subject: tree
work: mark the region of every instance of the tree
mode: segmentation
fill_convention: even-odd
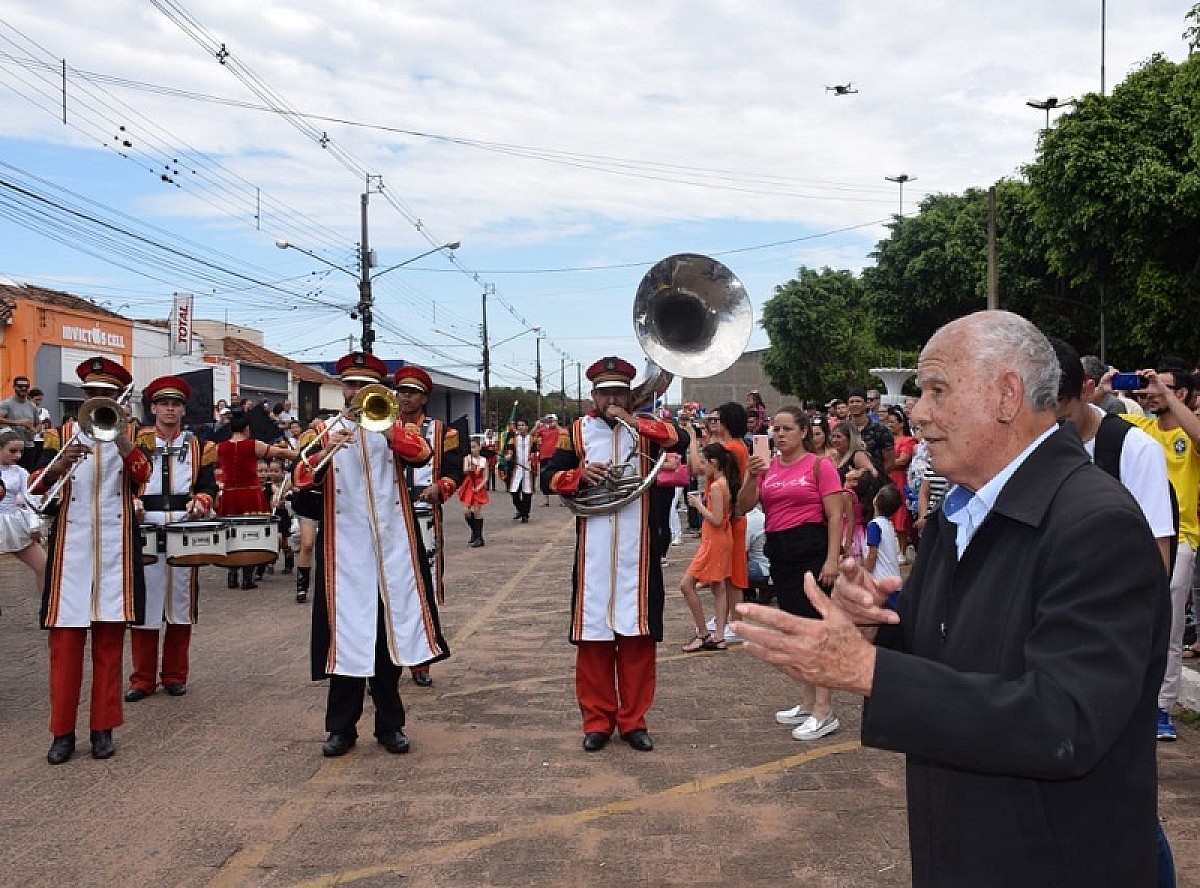
[[[1156,54],[1107,96],[1087,95],[1043,135],[1036,160],[1025,169],[1036,195],[1036,224],[1045,235],[1047,265],[1078,291],[1098,295],[1103,286],[1106,319],[1116,335],[1110,337],[1110,360],[1130,367],[1166,352],[1200,355],[1200,330],[1190,323],[1200,307],[1200,54],[1195,54],[1180,65]],[[1188,14],[1196,21],[1200,6]]]
[[[867,371],[878,352],[873,333],[874,324],[863,303],[861,281],[850,271],[825,268],[819,271],[801,267],[796,278],[775,288],[774,295],[763,305],[762,324],[772,343],[762,357],[762,367],[778,391],[804,398],[823,398],[832,393],[843,394],[849,386],[865,384],[869,378]]]

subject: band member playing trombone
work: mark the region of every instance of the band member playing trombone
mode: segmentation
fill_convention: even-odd
[[[656,643],[663,639],[664,590],[660,559],[653,549],[648,491],[644,493],[611,510],[577,519],[577,550],[573,572],[571,642],[576,645],[576,695],[583,717],[584,751],[595,752],[606,746],[614,730],[636,751],[653,750],[645,716],[653,701],[656,685]],[[611,468],[624,463],[645,477],[662,449],[686,451],[688,436],[670,421],[634,415],[630,384],[637,370],[620,357],[605,357],[587,369],[595,409],[573,423],[552,457],[542,463],[541,490],[576,499],[590,488],[602,488]]]
[[[404,475],[414,506],[418,526],[426,535],[423,540],[425,552],[431,553],[431,573],[438,605],[444,603],[444,552],[442,543],[444,531],[442,504],[454,494],[463,477],[462,457],[458,429],[425,415],[425,407],[433,387],[432,379],[426,371],[416,365],[406,365],[395,372],[393,379],[397,397],[400,422],[417,427],[431,448],[432,458],[423,467],[406,467]],[[434,682],[426,664],[411,669],[413,682],[427,688]]]
[[[143,619],[145,591],[134,503],[135,490],[150,477],[151,464],[129,436],[123,407],[110,400],[121,388],[131,392],[132,377],[126,369],[110,359],[94,356],[75,368],[89,401],[81,412],[84,422],[66,421],[62,434],[63,446],[55,458],[31,478],[30,493],[46,496],[45,509],[57,512],[49,536],[48,564],[40,614],[41,626],[49,630],[50,728],[54,738],[46,759],[52,764],[65,763],[74,753],[76,717],[81,691],[85,640],[91,629],[92,684],[90,709],[91,751],[94,758],[107,759],[115,753],[111,731],[122,724],[121,671],[125,625]],[[115,422],[111,428],[91,424],[86,418],[100,397]]]
[[[136,442],[152,464],[151,475],[140,494],[140,503],[146,524],[162,525],[209,517],[217,489],[215,478],[216,446],[211,442],[203,442],[182,426],[187,400],[192,396],[189,384],[177,376],[162,376],[146,386],[144,393],[149,400],[154,426],[141,429]],[[191,631],[197,615],[198,575],[197,567],[175,567],[162,558],[145,567],[146,599],[145,618],[131,629],[133,671],[123,699],[133,703],[153,694],[158,686],[159,652],[159,629],[165,625],[161,663],[161,684],[170,696],[182,696],[187,690]]]
[[[355,745],[365,689],[369,688],[375,707],[374,737],[391,753],[406,753],[409,749],[399,685],[401,667],[425,665],[448,657],[449,649],[441,633],[429,562],[423,553],[405,473],[406,467],[426,465],[433,452],[417,426],[396,421],[396,397],[381,384],[387,366],[375,356],[355,351],[336,362],[347,409],[323,427],[320,440],[301,457],[294,470],[295,490],[302,491],[318,485],[323,489],[323,518],[318,532],[311,649],[313,680],[329,679],[325,726],[329,734],[322,751],[328,757],[344,755]]]

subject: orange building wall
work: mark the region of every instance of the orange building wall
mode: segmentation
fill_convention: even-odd
[[[0,345],[0,374],[3,378],[3,391],[8,392],[14,376],[34,376],[35,358],[42,345],[53,345],[120,355],[125,366],[132,366],[133,335],[130,321],[50,306],[30,300],[18,300],[12,314],[12,323],[4,326],[3,341]]]

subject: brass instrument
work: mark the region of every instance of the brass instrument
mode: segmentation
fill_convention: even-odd
[[[337,427],[352,419],[358,423],[359,427],[367,431],[386,431],[397,421],[399,413],[399,403],[394,393],[383,384],[374,383],[365,386],[355,394],[349,406],[323,429],[303,450],[307,451],[322,447]],[[343,439],[326,453],[312,470],[314,474],[324,468],[333,457],[349,439]],[[298,458],[304,458],[303,451]]]
[[[635,334],[648,359],[644,381],[631,391],[630,412],[635,412],[651,405],[668,388],[674,376],[702,378],[718,374],[734,363],[743,352],[753,328],[753,310],[743,285],[724,264],[708,257],[687,253],[674,255],[658,262],[645,274],[636,293],[633,308]],[[633,434],[635,444],[624,460],[611,464],[603,482],[561,499],[576,514],[584,517],[614,513],[649,490],[667,457],[662,453],[644,478],[640,476],[634,461],[643,455],[637,448],[638,431],[623,420],[617,420]]]
[[[76,430],[43,471],[49,472],[65,455],[70,447],[80,442],[81,433],[97,442],[112,442],[120,435],[123,424],[127,422],[126,407],[133,390],[132,382],[115,399],[99,396],[88,399],[81,406],[76,421]],[[39,515],[46,516],[57,501],[66,485],[72,479],[77,468],[83,460],[82,458],[70,466],[58,479],[42,498],[42,504],[34,509]]]

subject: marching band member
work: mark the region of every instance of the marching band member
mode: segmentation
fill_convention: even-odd
[[[515,432],[509,440],[504,456],[508,466],[508,488],[516,511],[512,519],[528,524],[535,481],[534,465],[536,457],[536,445],[525,420],[517,420],[515,424]]]
[[[155,424],[139,431],[137,445],[152,463],[151,475],[139,495],[145,523],[159,525],[209,517],[217,488],[215,479],[216,445],[203,441],[182,428],[186,402],[191,396],[190,384],[176,376],[162,376],[145,387]],[[156,692],[159,661],[159,628],[166,626],[162,647],[161,682],[169,696],[182,696],[187,690],[191,630],[197,614],[198,579],[197,567],[174,567],[163,558],[145,567],[146,599],[145,618],[131,629],[133,671],[123,700],[137,702]]]
[[[577,518],[577,546],[572,578],[572,617],[569,640],[576,645],[576,695],[583,717],[584,751],[595,752],[606,746],[614,729],[636,751],[651,751],[654,745],[644,718],[653,701],[656,685],[656,643],[663,639],[664,590],[660,560],[654,552],[650,521],[649,492],[613,512]],[[570,497],[603,481],[610,466],[630,459],[643,478],[662,449],[686,452],[688,437],[671,421],[632,416],[630,384],[637,370],[619,357],[605,357],[588,368],[586,376],[592,383],[593,410],[574,422],[541,472],[542,491]],[[635,436],[618,419],[637,429]]]
[[[431,553],[431,573],[438,605],[444,603],[443,503],[452,496],[462,481],[462,460],[458,431],[441,421],[427,417],[424,411],[433,387],[432,379],[426,371],[414,365],[406,365],[396,371],[393,377],[399,408],[400,422],[418,428],[432,450],[432,459],[422,467],[409,466],[405,470],[405,482],[409,490],[419,528],[428,531],[432,524],[432,536],[424,540],[426,552]],[[413,682],[420,686],[429,687],[433,682],[428,665],[411,668]]]
[[[40,613],[41,626],[49,631],[50,729],[54,738],[46,759],[52,764],[65,763],[74,753],[76,716],[81,691],[84,646],[90,628],[92,669],[90,733],[93,758],[107,759],[115,753],[111,731],[122,724],[121,671],[125,625],[143,619],[145,592],[134,500],[135,490],[150,477],[151,463],[130,438],[123,423],[114,441],[97,442],[70,419],[63,426],[61,456],[31,478],[30,494],[44,495],[66,474],[74,472],[61,488],[57,513],[49,534],[48,564]],[[106,358],[96,357],[83,361],[76,369],[87,397],[112,396],[133,382],[127,369]]]
[[[421,551],[421,541],[404,472],[408,466],[424,466],[434,454],[417,426],[397,422],[384,432],[363,430],[349,413],[329,422],[321,451],[306,454],[293,469],[296,491],[322,486],[324,511],[317,539],[311,656],[313,680],[329,679],[325,726],[329,734],[322,751],[328,757],[344,755],[355,745],[365,689],[369,688],[375,707],[375,738],[391,753],[406,753],[410,748],[399,687],[401,667],[428,664],[448,657],[449,649],[441,633],[429,562]],[[383,380],[387,366],[373,355],[356,352],[344,356],[336,365],[347,407],[363,386]],[[321,460],[328,456],[328,462],[317,471]]]

